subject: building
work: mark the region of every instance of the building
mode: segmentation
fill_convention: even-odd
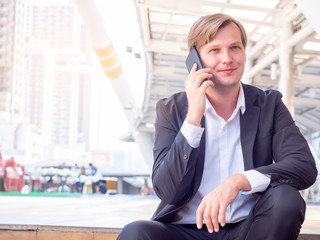
[[[22,119],[23,114],[24,88],[24,54],[26,34],[25,30],[26,16],[26,2],[22,0],[0,0],[0,79],[0,121],[3,120],[9,121],[17,118]]]
[[[29,1],[28,22],[28,36],[29,42],[28,61],[29,65],[28,69],[27,108],[27,120],[30,124],[34,124],[42,129],[44,144],[44,161],[73,159],[76,154],[78,144],[86,145],[82,150],[87,150],[89,144],[86,136],[89,135],[90,98],[90,94],[83,94],[85,89],[90,89],[90,82],[91,78],[90,69],[92,50],[87,42],[88,41],[82,25],[81,20],[72,1]]]

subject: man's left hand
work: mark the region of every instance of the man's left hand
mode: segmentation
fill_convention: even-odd
[[[226,210],[229,205],[238,195],[241,190],[246,191],[250,191],[251,187],[250,183],[244,175],[239,173],[231,176],[224,181],[218,186],[204,197],[201,202],[197,210],[196,217],[196,221],[198,229],[201,229],[203,225],[203,218],[207,228],[210,233],[213,233],[213,228],[215,232],[219,232],[219,218],[222,228],[225,224]]]

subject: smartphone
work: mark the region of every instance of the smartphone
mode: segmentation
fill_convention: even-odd
[[[186,59],[185,63],[189,72],[190,72],[192,68],[195,63],[197,64],[197,70],[204,68],[202,66],[202,65],[199,55],[195,47],[193,47],[190,51]]]
[[[195,47],[193,47],[190,51],[186,59],[185,63],[189,72],[190,72],[192,68],[195,63],[197,64],[197,70],[202,69],[203,67],[198,53]],[[204,79],[204,81],[205,81],[209,79]]]

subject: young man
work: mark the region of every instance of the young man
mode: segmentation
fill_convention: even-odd
[[[272,239],[280,240],[297,239],[305,213],[305,204],[298,191],[306,188],[313,184],[317,175],[315,164],[306,141],[295,124],[289,112],[281,100],[281,93],[272,90],[264,91],[240,82],[244,69],[246,58],[245,51],[247,40],[245,31],[241,23],[229,16],[222,14],[215,14],[202,17],[192,26],[188,38],[189,49],[195,46],[199,53],[204,68],[198,70],[195,64],[189,75],[185,92],[175,94],[167,99],[160,100],[157,105],[157,116],[155,124],[154,164],[152,177],[154,189],[161,201],[151,221],[137,221],[126,226],[117,239],[170,239],[174,240],[203,239]]]
[[[97,187],[100,179],[95,179],[95,177],[97,173],[98,172],[97,167],[96,167],[91,163],[89,163],[89,167],[91,168],[91,176],[93,177],[92,180],[92,193],[95,194],[96,192],[96,185]]]

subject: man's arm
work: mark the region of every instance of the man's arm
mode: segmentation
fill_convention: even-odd
[[[153,152],[154,152],[154,163],[152,175],[153,186],[156,193],[161,200],[170,204],[177,204],[185,200],[190,192],[190,186],[193,186],[193,182],[196,166],[196,160],[199,153],[199,149],[190,146],[180,130],[186,114],[178,103],[186,101],[186,96],[182,93],[173,96],[167,100],[162,100],[157,103],[156,112],[157,110],[157,116],[155,124],[155,140]]]
[[[186,90],[186,95],[177,94],[170,98],[170,100],[164,100],[157,103],[157,116],[155,124],[154,164],[152,178],[155,191],[161,200],[170,204],[176,204],[184,202],[191,196],[194,190],[195,178],[195,172],[200,169],[202,174],[201,164],[197,163],[201,148],[192,148],[181,132],[181,127],[186,118],[191,125],[200,126],[200,122],[203,117],[205,109],[205,94],[208,87],[214,84],[210,81],[205,81],[202,85],[203,79],[212,77],[210,70],[206,68],[196,71],[197,67],[195,64],[189,75]],[[188,111],[186,112],[186,105]]]
[[[270,177],[270,181],[271,186],[279,184],[289,184],[299,189],[310,186],[315,180],[317,173],[314,162],[306,141],[295,125],[288,110],[281,101],[281,94],[274,92],[267,96],[271,97],[271,101],[261,101],[264,105],[261,109],[260,126],[264,133],[256,136],[256,141],[254,147],[254,163],[257,167],[254,170]],[[199,206],[197,213],[197,221],[198,227],[202,227],[203,218],[209,230],[219,230],[218,217],[222,226],[224,225],[226,208],[236,197],[240,191],[251,191],[250,183],[247,178],[243,176],[240,181],[234,180],[237,174],[232,176],[222,183],[205,197]],[[268,180],[266,184],[262,184],[260,190],[263,191],[269,182]],[[264,112],[264,108],[269,110]],[[271,163],[273,159],[275,163]]]
[[[267,175],[271,176],[271,186],[275,186],[281,184],[288,184],[299,190],[307,188],[315,182],[317,175],[317,170],[315,165],[315,161],[309,148],[308,143],[295,124],[287,108],[281,100],[281,93],[274,91],[269,95],[274,99],[274,114],[272,122],[272,136],[270,144],[265,143],[272,146],[266,146],[263,142],[263,138],[259,136],[259,142],[256,141],[255,145],[260,147],[254,150],[254,154],[255,158],[261,158],[260,156],[266,151],[270,150],[274,164],[262,164],[257,166],[255,170]],[[272,108],[271,106],[267,106],[261,109],[261,114],[264,113],[266,107]],[[268,117],[261,116],[262,120]]]

